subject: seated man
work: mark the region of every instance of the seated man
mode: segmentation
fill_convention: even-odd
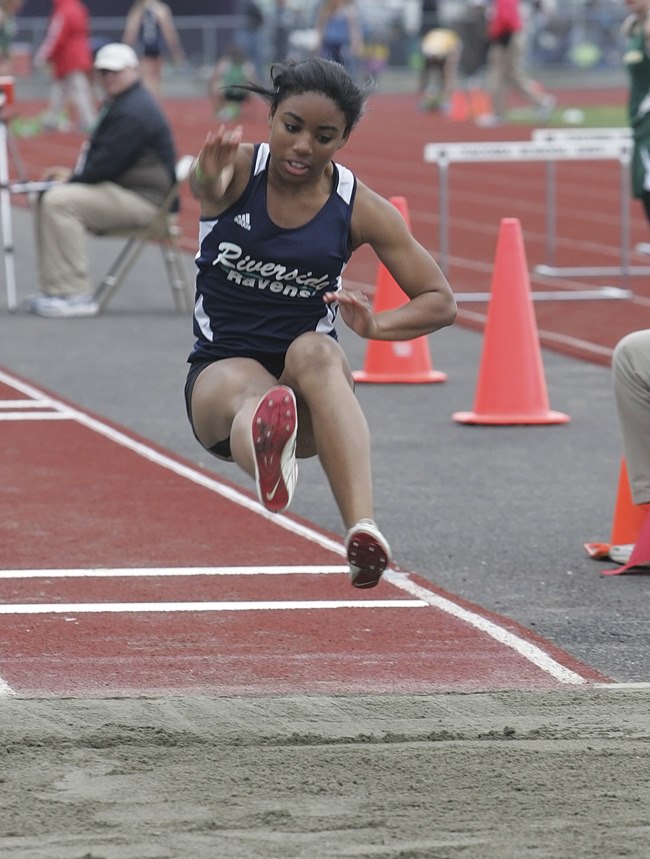
[[[28,299],[27,309],[42,316],[53,317],[94,316],[99,310],[89,277],[85,231],[100,234],[146,227],[152,221],[174,182],[176,154],[171,129],[159,105],[140,81],[139,66],[135,52],[125,44],[113,43],[99,49],[94,65],[106,95],[96,128],[85,145],[73,170],[57,167],[49,170],[44,178],[55,180],[55,184],[42,195],[36,213],[36,234],[41,284],[44,294]]]

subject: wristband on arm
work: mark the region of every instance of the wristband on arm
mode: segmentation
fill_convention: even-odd
[[[199,159],[197,158],[194,165],[194,171],[196,178],[200,184],[207,184],[216,180],[220,176],[212,176],[205,173],[201,168]]]
[[[222,197],[231,180],[234,172],[233,165],[228,165],[221,170],[217,175],[211,175],[204,173],[200,165],[198,156],[194,164],[194,173],[197,180],[201,185],[211,185],[218,182],[218,195]]]

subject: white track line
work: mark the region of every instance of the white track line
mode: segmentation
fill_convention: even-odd
[[[430,605],[464,621],[483,632],[502,644],[510,648],[545,672],[549,674],[562,683],[580,685],[588,682],[584,677],[564,667],[538,646],[526,641],[508,630],[485,618],[458,605],[450,600],[436,594],[410,580],[407,575],[388,570],[383,576],[392,584],[425,601]]]
[[[97,568],[75,569],[34,569],[0,570],[0,579],[43,578],[111,577],[220,576],[288,575],[296,574],[301,575],[346,574],[350,571],[347,565],[331,566],[311,565],[313,566],[283,566],[209,567],[137,568]]]
[[[29,396],[40,399],[54,409],[58,409],[81,424],[103,436],[182,477],[215,492],[225,498],[279,525],[285,529],[344,557],[345,551],[341,543],[330,539],[280,514],[271,513],[258,502],[241,492],[222,483],[217,479],[185,465],[159,452],[77,409],[73,409],[61,402],[49,397],[33,386],[14,378],[0,369],[0,381]]]
[[[345,557],[345,550],[342,544],[280,514],[271,513],[258,503],[242,493],[221,483],[218,479],[208,476],[165,455],[92,417],[77,409],[73,409],[36,388],[19,380],[0,370],[0,382],[69,415],[83,425],[170,471],[210,490],[233,502],[266,518],[288,531]],[[561,683],[584,686],[589,680],[579,674],[566,668],[539,647],[478,614],[462,607],[411,581],[407,575],[387,569],[385,576],[394,586],[443,611],[458,618],[512,650]]]
[[[72,412],[60,411],[56,412],[52,411],[45,412],[33,411],[28,411],[0,411],[0,421],[21,421],[54,420],[72,420],[77,418]]]
[[[0,604],[0,614],[8,615],[39,614],[57,614],[106,613],[195,612],[223,612],[283,610],[322,610],[327,609],[426,608],[427,602],[419,599],[403,600],[314,600],[310,601],[208,602],[104,603],[13,604]]]
[[[30,409],[43,408],[48,406],[47,401],[31,399],[14,399],[10,400],[0,400],[0,409]]]

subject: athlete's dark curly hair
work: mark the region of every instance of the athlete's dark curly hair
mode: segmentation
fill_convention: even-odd
[[[270,70],[271,87],[266,87],[253,83],[242,84],[237,87],[259,95],[268,102],[273,116],[279,105],[287,98],[293,95],[312,92],[323,94],[332,100],[346,117],[345,135],[347,135],[358,122],[364,112],[367,99],[374,89],[374,83],[370,79],[361,87],[356,85],[345,68],[338,63],[318,57],[312,57],[305,60],[273,64]]]

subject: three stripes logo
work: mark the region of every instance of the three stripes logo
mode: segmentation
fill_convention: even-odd
[[[250,231],[251,227],[250,214],[245,212],[244,214],[236,215],[233,220],[236,223],[243,228]]]

